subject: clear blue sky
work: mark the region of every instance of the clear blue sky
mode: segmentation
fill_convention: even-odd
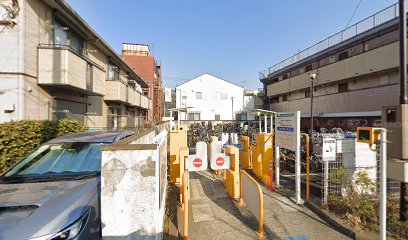
[[[310,46],[345,28],[357,5],[360,0],[115,0],[66,0],[114,49],[120,53],[122,42],[144,43],[153,46],[153,54],[157,59],[162,60],[164,86],[171,87],[206,72],[241,85],[246,81],[246,85],[250,90],[262,87],[258,77],[259,72],[301,50]],[[398,1],[396,0],[362,0],[362,1],[351,23],[355,23]]]

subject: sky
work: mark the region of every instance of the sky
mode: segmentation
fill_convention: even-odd
[[[147,44],[151,46],[153,56],[162,63],[163,86],[172,87],[203,74],[208,73],[253,90],[263,87],[259,80],[259,72],[287,58],[301,50],[305,49],[344,29],[352,18],[351,25],[397,2],[397,0],[114,0],[66,0],[96,32],[100,35],[120,54],[123,42]]]

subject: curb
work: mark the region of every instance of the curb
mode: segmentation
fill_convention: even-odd
[[[319,208],[318,206],[311,202],[306,202],[304,205],[316,214],[335,228],[340,232],[349,237],[353,239],[357,239],[357,234],[352,230],[346,227],[335,219],[329,215],[324,211]]]

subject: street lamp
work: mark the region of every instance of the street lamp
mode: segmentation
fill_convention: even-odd
[[[317,77],[317,75],[318,74],[314,73],[310,75],[311,83],[310,95],[311,101],[310,118],[311,122],[310,137],[311,141],[310,148],[310,153],[313,153],[313,133],[314,125],[313,110],[314,86],[314,81]]]
[[[311,103],[310,117],[311,121],[311,131],[310,133],[312,138],[312,136],[314,127],[313,110],[314,87],[314,79],[318,78],[317,77],[317,73],[316,75],[315,73],[310,75],[311,83],[310,93]]]

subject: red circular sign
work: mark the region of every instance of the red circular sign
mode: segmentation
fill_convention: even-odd
[[[202,160],[198,158],[195,158],[193,161],[193,165],[197,168],[201,167],[202,165]]]
[[[216,160],[216,165],[220,166],[224,165],[224,158],[220,157],[219,156]]]

